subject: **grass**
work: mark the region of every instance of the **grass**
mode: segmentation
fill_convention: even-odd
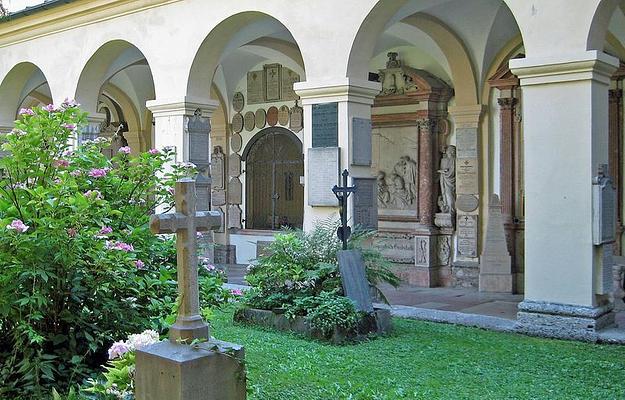
[[[470,328],[408,320],[394,319],[395,332],[390,336],[355,345],[339,347],[312,341],[293,335],[245,326],[233,325],[231,312],[216,313],[212,322],[212,334],[220,339],[245,345],[248,374],[249,400],[327,400],[350,399],[357,400],[442,399],[625,399],[625,347],[601,345],[526,337],[521,335],[499,333]]]

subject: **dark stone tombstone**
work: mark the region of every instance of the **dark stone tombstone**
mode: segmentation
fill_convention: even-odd
[[[355,302],[356,310],[371,313],[373,312],[373,305],[370,293],[370,289],[368,281],[366,277],[364,261],[361,253],[356,250],[342,250],[337,252],[342,284],[344,290],[345,296]]]
[[[365,229],[378,230],[377,180],[374,178],[353,178],[354,184],[358,189],[354,195],[353,206],[353,221],[354,225]]]
[[[325,103],[323,104],[314,104],[312,107],[312,148],[323,147],[338,147],[338,103]]]

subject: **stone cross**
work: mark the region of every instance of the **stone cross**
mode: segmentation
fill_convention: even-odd
[[[173,343],[181,340],[210,339],[208,326],[201,317],[199,307],[198,262],[196,236],[198,231],[206,231],[219,229],[223,219],[218,211],[204,211],[196,212],[196,198],[195,181],[190,178],[184,178],[176,181],[175,194],[176,212],[151,216],[150,223],[150,229],[155,234],[176,234],[177,266],[177,271],[179,295],[179,307],[176,322],[170,329],[169,338]]]
[[[341,225],[338,229],[337,234],[342,243],[343,250],[347,250],[347,242],[351,234],[351,228],[347,224],[347,202],[348,198],[351,194],[356,192],[357,188],[355,186],[349,187],[347,186],[349,173],[347,169],[345,169],[342,174],[343,180],[343,186],[341,187],[335,185],[332,190],[339,202],[341,222]]]

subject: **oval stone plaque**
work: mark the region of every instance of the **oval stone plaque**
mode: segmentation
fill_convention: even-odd
[[[291,109],[290,114],[290,129],[294,132],[300,132],[303,128],[303,108],[296,105],[296,106]]]
[[[456,207],[460,210],[464,212],[473,212],[478,208],[479,204],[479,200],[476,196],[472,195],[460,194],[462,195],[458,195],[456,202]]]
[[[255,116],[254,112],[250,111],[249,111],[245,114],[244,119],[244,124],[245,130],[249,132],[253,130],[254,130],[255,124]]]
[[[240,92],[236,92],[233,97],[233,107],[236,112],[239,112],[243,110],[245,103],[244,95]]]
[[[257,109],[257,110],[255,114],[255,122],[256,128],[261,129],[265,127],[266,123],[266,113],[264,109]]]
[[[267,110],[267,114],[266,118],[267,120],[267,124],[270,126],[275,126],[278,122],[278,116],[279,112],[277,107],[273,106]]]
[[[282,106],[281,106],[278,112],[278,120],[279,124],[283,126],[287,126],[289,122],[290,116],[290,110],[288,106],[284,105]]]
[[[239,133],[243,130],[244,121],[243,120],[243,116],[239,113],[238,113],[234,115],[232,122],[232,128],[234,132]]]
[[[236,153],[240,151],[242,147],[242,136],[237,133],[238,134],[233,134],[231,137],[230,143],[232,151]]]

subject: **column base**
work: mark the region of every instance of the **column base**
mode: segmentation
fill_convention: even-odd
[[[526,300],[519,304],[516,329],[519,332],[535,336],[596,342],[598,337],[598,331],[614,324],[613,304],[595,307],[588,307],[542,302],[538,302]]]
[[[136,372],[135,391],[137,400],[155,400],[159,399],[176,400],[246,400],[246,377],[244,363],[244,347],[237,345],[215,340],[193,346],[176,344],[166,340],[136,351]]]

